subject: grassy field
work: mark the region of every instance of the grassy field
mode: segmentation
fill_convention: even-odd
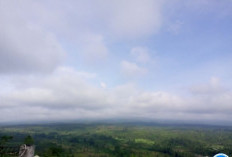
[[[14,138],[4,144],[9,145],[18,146],[23,143],[25,137],[29,135],[33,137],[36,148],[36,154],[45,157],[99,157],[183,157],[212,156],[219,152],[223,152],[229,155],[232,155],[232,127],[196,126],[175,126],[135,124],[51,124],[47,125],[24,125],[0,127],[0,137],[7,136],[11,136]]]

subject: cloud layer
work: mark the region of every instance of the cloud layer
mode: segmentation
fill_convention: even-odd
[[[58,67],[51,75],[44,77],[23,77],[16,79],[10,81],[13,86],[11,90],[1,90],[1,107],[2,113],[0,117],[2,122],[7,121],[24,120],[28,120],[26,115],[30,115],[31,120],[48,120],[91,119],[99,119],[124,118],[138,118],[154,120],[166,119],[167,120],[200,120],[205,121],[209,120],[222,121],[229,121],[229,118],[232,118],[230,112],[231,111],[232,91],[224,89],[221,85],[215,86],[214,81],[215,78],[212,78],[211,82],[202,86],[191,87],[188,93],[188,97],[183,96],[164,91],[160,91],[152,92],[141,90],[134,84],[126,84],[117,86],[113,88],[101,87],[92,83],[98,77],[94,74],[78,72],[71,68],[67,67]],[[22,82],[28,84],[27,88],[21,84]],[[213,87],[214,92],[211,91]]]
[[[231,68],[231,47],[229,42],[231,38],[229,26],[231,17],[231,4],[229,0],[221,2],[214,0],[196,1],[188,2],[181,0],[172,1],[150,0],[94,0],[83,0],[55,1],[51,0],[31,1],[27,0],[15,1],[8,1],[0,0],[0,114],[0,122],[62,120],[95,119],[138,119],[161,120],[179,120],[207,122],[232,122],[231,110],[232,94],[230,82],[232,77]]]
[[[49,72],[53,70],[61,62],[63,57],[64,57],[65,53],[61,46],[54,35],[37,25],[35,25],[26,19],[21,12],[22,10],[15,6],[16,4],[9,2],[1,1],[0,12],[0,23],[1,21],[0,30],[0,73],[25,72],[31,72],[35,71],[42,72]]]

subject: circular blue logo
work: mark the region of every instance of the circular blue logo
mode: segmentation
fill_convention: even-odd
[[[217,154],[213,157],[229,157],[225,154],[221,153]]]

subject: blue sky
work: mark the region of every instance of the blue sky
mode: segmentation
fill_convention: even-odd
[[[192,1],[178,0],[171,1],[163,0],[99,0],[93,1],[89,0],[47,1],[31,1],[27,0],[17,1],[12,0],[8,1],[0,0],[0,83],[1,87],[0,92],[0,122],[8,122],[27,121],[27,113],[32,117],[29,121],[95,119],[118,119],[122,118],[135,119],[166,120],[183,120],[189,122],[224,123],[231,123],[232,101],[232,61],[232,48],[231,44],[232,38],[232,0],[196,0]]]

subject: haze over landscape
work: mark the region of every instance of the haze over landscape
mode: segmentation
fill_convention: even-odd
[[[120,120],[124,119],[135,120],[164,121],[183,121],[189,123],[226,124],[232,124],[232,10],[232,0],[195,0],[191,1],[181,0],[95,0],[71,0],[67,1],[57,0],[42,0],[38,1],[22,0],[0,0],[0,123],[17,122],[23,122],[85,120]]]

